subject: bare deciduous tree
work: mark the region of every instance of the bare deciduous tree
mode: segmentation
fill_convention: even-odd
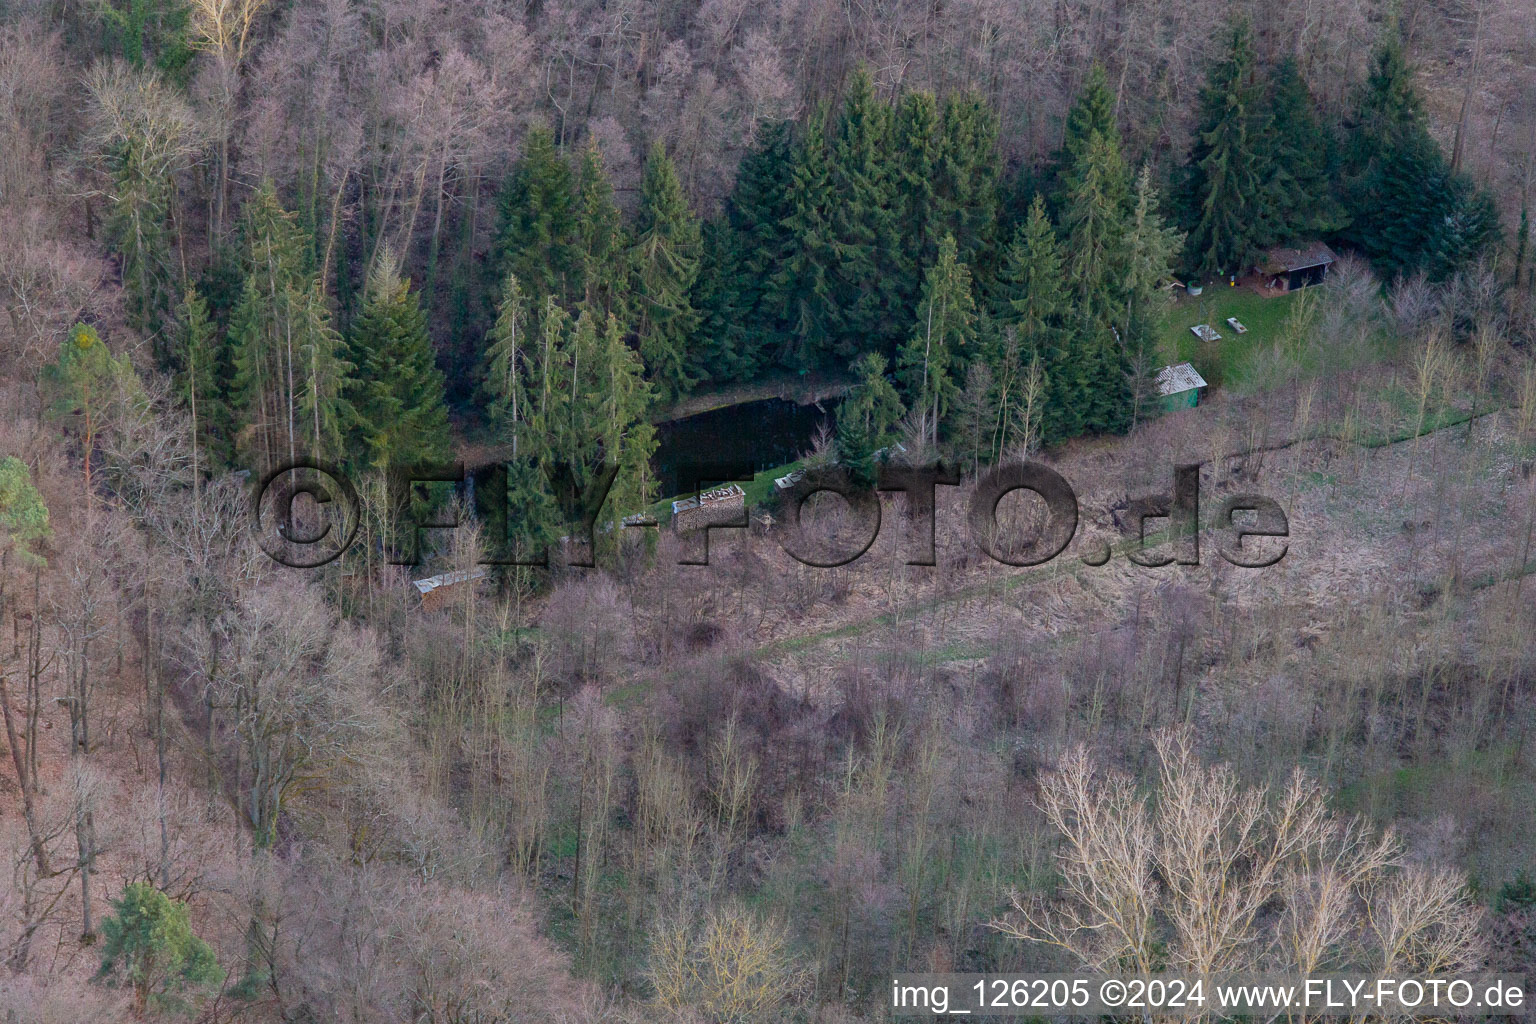
[[[1478,916],[1458,873],[1445,869],[1401,862],[1402,845],[1394,833],[1330,815],[1321,790],[1298,771],[1284,787],[1243,786],[1228,767],[1200,764],[1187,729],[1157,736],[1157,795],[1144,795],[1128,775],[1096,766],[1086,749],[1076,748],[1042,782],[1040,809],[1063,840],[1056,860],[1061,882],[1054,899],[1012,894],[1013,914],[992,923],[1002,933],[1056,947],[1075,963],[1094,970],[1148,973],[1169,970],[1205,975],[1262,970],[1308,972],[1327,970],[1468,970],[1479,964]]]

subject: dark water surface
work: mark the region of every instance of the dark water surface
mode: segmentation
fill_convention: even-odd
[[[680,469],[690,463],[749,463],[755,473],[794,461],[809,450],[819,427],[824,423],[830,431],[835,424],[836,399],[823,400],[820,404],[802,405],[776,398],[730,406],[657,425],[658,447],[654,460],[661,496],[670,497],[684,490]]]

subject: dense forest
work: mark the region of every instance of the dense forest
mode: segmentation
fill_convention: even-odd
[[[1536,274],[1528,212],[1536,171],[1536,12],[1506,0],[1137,3],[562,0],[15,0],[0,7],[0,541],[0,961],[0,1008],[14,1021],[641,1021],[853,1023],[884,1018],[889,976],[906,970],[1348,970],[1434,974],[1530,968],[1536,935],[1529,580],[1536,529]],[[903,530],[890,526],[854,564],[819,570],[785,557],[765,500],[697,566],[674,530],[607,530],[618,517],[665,507],[656,467],[660,433],[683,412],[795,389],[811,380],[839,398],[834,425],[794,465],[838,464],[871,483],[878,463],[946,461],[966,479],[937,493],[936,565],[908,560]],[[1022,571],[985,558],[965,529],[966,504],[989,465],[1039,458],[1079,487],[1080,543],[1050,567]],[[1189,464],[1215,499],[1273,494],[1290,515],[1289,555],[1263,572],[1144,551],[1183,542],[1146,536],[1136,511]],[[356,544],[323,568],[285,568],[261,548],[253,483],[308,459],[336,467],[356,487]],[[1338,254],[1322,285],[1232,306],[1268,249],[1322,242]],[[496,518],[445,482],[398,493],[391,470],[456,462],[508,499]],[[609,485],[592,567],[555,557],[576,527],[571,496]],[[1212,385],[1190,409],[1161,402],[1157,371],[1192,354]],[[827,494],[804,506],[818,536],[857,536],[858,518]],[[1038,510],[999,504],[998,531],[1026,544]],[[1186,327],[1202,319],[1245,334],[1191,348]],[[413,579],[452,572],[469,581],[425,602]],[[417,531],[430,512],[458,528]]]
[[[474,213],[456,233],[448,203],[444,152],[416,292],[400,275],[413,230],[395,248],[374,190],[359,182],[360,223],[340,222],[352,185],[338,184],[327,224],[318,191],[296,215],[265,176],[235,214],[222,208],[234,187],[220,167],[207,216],[207,268],[194,278],[185,231],[199,216],[182,193],[203,127],[141,42],[126,63],[100,64],[90,75],[93,163],[111,205],[104,232],[120,262],[130,327],[143,331],[197,414],[200,446],[229,464],[266,468],[305,451],[380,470],[443,458],[450,449],[448,402],[531,465],[620,465],[614,508],[632,513],[656,498],[648,473],[654,412],[697,389],[749,382],[770,371],[853,370],[860,411],[838,438],[841,458],[859,466],[902,434],[935,451],[963,407],[987,442],[988,459],[1089,433],[1124,433],[1153,395],[1157,334],[1175,268],[1194,281],[1245,273],[1266,246],[1331,236],[1370,258],[1384,278],[1444,281],[1498,244],[1500,220],[1492,194],[1452,167],[1430,132],[1414,75],[1390,26],[1342,119],[1323,118],[1292,57],[1261,68],[1246,20],[1224,27],[1197,100],[1188,159],[1158,168],[1127,154],[1104,67],[1092,65],[1066,113],[1061,146],[1046,159],[1004,172],[998,113],[980,92],[879,91],[866,64],[850,71],[839,104],[817,101],[802,119],[759,122],[720,215],[701,221],[662,139],[648,149],[632,218],[621,214],[595,138],[562,149],[547,122],[530,123],[494,204],[488,250],[478,251]],[[512,486],[527,542],[560,534],[546,472],[513,472]],[[201,22],[194,19],[159,40],[158,63],[179,60]],[[419,187],[406,225],[421,216]]]

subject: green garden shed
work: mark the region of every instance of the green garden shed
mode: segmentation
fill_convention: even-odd
[[[1156,382],[1162,405],[1167,412],[1197,406],[1200,393],[1207,387],[1207,383],[1189,362],[1165,367],[1158,372]]]

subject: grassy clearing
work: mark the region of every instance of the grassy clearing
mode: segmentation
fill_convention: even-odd
[[[775,480],[802,467],[804,461],[798,460],[787,465],[770,468],[757,473],[750,482],[741,482],[746,498],[748,510],[763,507],[772,497],[776,491]],[[664,525],[670,521],[672,502],[692,495],[675,495],[663,499],[653,504],[644,510],[656,518]]]
[[[1170,363],[1191,362],[1211,386],[1240,383],[1245,365],[1254,354],[1268,348],[1280,336],[1280,329],[1296,298],[1293,294],[1268,299],[1245,287],[1234,288],[1212,284],[1198,297],[1180,297],[1169,309],[1160,338],[1160,354]],[[1210,323],[1222,337],[1217,342],[1202,342],[1189,329],[1199,323]],[[1235,317],[1249,329],[1239,336],[1226,322],[1226,317]]]

